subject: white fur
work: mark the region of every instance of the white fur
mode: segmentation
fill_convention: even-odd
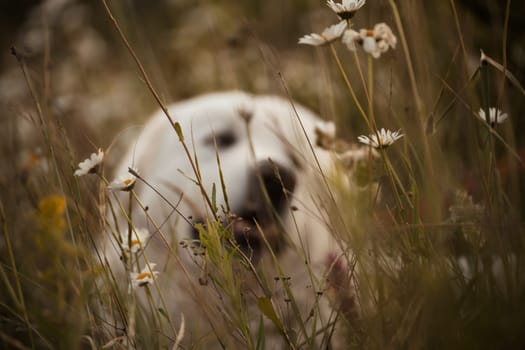
[[[341,252],[328,227],[322,207],[327,194],[317,161],[327,173],[331,163],[331,154],[315,146],[315,127],[332,134],[334,125],[323,121],[307,109],[284,98],[272,96],[253,96],[239,91],[205,95],[169,106],[169,113],[180,125],[190,152],[196,154],[204,188],[210,197],[215,183],[218,208],[227,207],[222,192],[213,137],[226,134],[234,136],[235,141],[227,147],[219,147],[218,151],[230,206],[233,213],[241,213],[255,165],[270,161],[296,175],[297,182],[289,204],[282,214],[287,244],[277,255],[283,274],[288,277],[303,319],[314,309],[319,314],[318,329],[326,325],[332,314],[326,293],[320,299],[318,293],[327,286],[324,279],[332,258]],[[180,247],[179,242],[192,237],[192,227],[156,192],[139,180],[134,189],[143,204],[148,207],[147,213],[156,224],[162,226],[159,233],[137,203],[133,203],[132,221],[136,228],[146,227],[154,234],[145,251],[148,260],[156,263],[160,272],[157,281],[169,312],[174,321],[178,321],[182,312],[186,319],[187,329],[184,342],[205,348],[218,345],[217,334],[231,334],[226,322],[222,322],[221,303],[229,303],[227,296],[220,299],[220,291],[210,282],[206,285],[199,284],[200,269],[188,249]],[[117,168],[116,175],[126,173],[129,167],[136,167],[140,175],[174,206],[184,195],[177,207],[178,212],[187,217],[211,220],[212,214],[195,182],[196,177],[180,141],[163,112],[158,112],[147,124],[135,143],[129,145],[129,151]],[[257,263],[266,276],[272,294],[271,298],[278,315],[300,334],[299,328],[293,326],[293,314],[281,281],[272,280],[279,275],[270,255],[266,250]],[[250,307],[257,311],[256,299],[265,295],[247,268],[235,269]],[[284,339],[265,317],[267,348],[285,347]],[[107,240],[104,249],[111,266],[121,265],[119,258],[122,252]],[[256,317],[250,320],[255,338],[260,312],[247,313]],[[127,232],[126,220],[123,215],[117,220],[121,231]],[[227,348],[240,345],[225,336]],[[122,193],[123,208],[127,208],[127,193]],[[241,115],[250,115],[248,125]],[[305,132],[300,126],[298,118],[302,121]],[[314,157],[308,138],[315,151]]]

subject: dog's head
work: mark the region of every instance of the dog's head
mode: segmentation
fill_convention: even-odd
[[[303,107],[283,98],[273,97],[255,97],[242,93],[234,92],[204,96],[171,106],[169,110],[172,118],[178,122],[184,136],[185,150],[175,131],[170,128],[165,115],[159,114],[148,124],[131,154],[133,161],[122,166],[135,165],[149,185],[138,184],[136,192],[149,209],[149,215],[166,228],[176,227],[176,239],[199,239],[195,225],[219,218],[232,233],[238,245],[248,256],[257,257],[268,243],[277,253],[289,238],[284,231],[301,231],[303,242],[295,241],[299,245],[324,235],[318,233],[324,225],[322,216],[314,213],[319,210],[314,204],[317,190],[321,190],[321,170],[327,171],[330,157],[327,151],[317,147],[315,129],[328,133],[333,132],[333,125],[320,119]],[[293,215],[300,219],[294,223],[292,219]],[[305,234],[317,229],[316,234]],[[266,243],[262,239],[261,232],[265,235]]]

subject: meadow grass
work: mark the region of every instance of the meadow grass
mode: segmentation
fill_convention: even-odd
[[[218,217],[197,228],[200,242],[180,242],[204,271],[191,287],[198,293],[201,284],[210,283],[222,297],[220,305],[202,302],[219,329],[207,337],[224,348],[265,349],[265,325],[269,323],[279,330],[284,348],[324,348],[332,340],[335,322],[342,326],[343,348],[368,349],[429,349],[439,348],[476,349],[523,348],[525,341],[524,208],[523,117],[523,62],[514,73],[509,55],[511,0],[501,7],[503,16],[493,33],[479,27],[459,3],[402,3],[390,0],[367,4],[352,17],[353,29],[372,28],[375,23],[387,22],[397,39],[397,45],[375,59],[358,44],[352,52],[338,40],[319,47],[300,47],[294,44],[301,35],[319,31],[338,21],[323,2],[299,1],[279,5],[275,2],[200,4],[213,29],[229,27],[227,11],[248,18],[248,39],[242,28],[220,48],[184,18],[195,14],[189,5],[176,6],[174,17],[191,36],[180,47],[193,47],[187,41],[204,42],[203,46],[170,60],[154,57],[141,37],[148,33],[135,17],[137,7],[101,2],[88,8],[110,22],[93,22],[115,47],[125,40],[125,49],[118,49],[118,59],[126,63],[120,68],[111,65],[89,78],[89,71],[78,80],[87,83],[121,69],[129,72],[128,81],[141,87],[128,93],[131,101],[138,90],[142,102],[153,96],[138,112],[154,106],[164,108],[169,95],[180,97],[212,89],[240,88],[252,91],[278,93],[318,110],[323,118],[336,121],[338,138],[329,147],[343,159],[321,179],[329,199],[319,204],[319,214],[348,251],[345,258],[352,268],[352,286],[355,299],[337,309],[319,337],[315,311],[309,320],[302,319],[276,255],[273,260],[280,282],[260,269],[237,247],[230,233]],[[86,127],[87,136],[77,137],[85,122],[78,111],[71,108],[73,122],[56,103],[51,56],[66,49],[46,43],[38,59],[13,47],[13,67],[23,83],[26,99],[14,108],[9,104],[1,145],[4,162],[1,183],[0,345],[4,348],[175,348],[187,339],[191,314],[174,319],[163,304],[153,303],[158,287],[155,279],[144,287],[145,303],[139,303],[129,286],[104,265],[106,259],[94,247],[102,232],[113,234],[123,250],[123,268],[136,277],[141,273],[136,252],[124,252],[134,238],[122,232],[137,232],[131,216],[126,227],[117,227],[110,217],[131,212],[106,186],[111,182],[111,159],[118,159],[119,145],[112,140],[127,124],[112,123],[103,137]],[[401,131],[404,136],[388,147],[381,147],[359,162],[344,163],[344,151],[362,135],[372,137],[382,128]],[[79,162],[99,146],[108,152],[96,175],[72,176]],[[298,328],[292,330],[271,297],[272,283],[282,283]],[[487,112],[494,106],[510,115],[502,124],[479,119],[480,108]],[[229,191],[222,183],[212,193],[201,188],[211,213],[217,213],[216,191]],[[257,317],[251,315],[245,286],[257,286]],[[196,183],[201,185],[198,158],[186,145],[184,157],[191,161]],[[205,73],[190,75],[192,54]],[[280,19],[288,13],[287,24],[268,29],[273,19]],[[172,120],[173,134],[183,142],[186,136]],[[129,204],[143,205],[131,189]],[[179,73],[189,81],[189,88],[175,76]],[[153,44],[167,44],[166,38],[154,38]],[[173,73],[174,81],[162,78],[164,72]],[[477,29],[492,40],[477,37]],[[147,274],[153,275],[154,266],[148,264]],[[219,58],[210,61],[214,49]],[[178,72],[170,63],[184,67]],[[260,39],[264,29],[271,33]],[[254,62],[251,72],[244,67]],[[150,24],[157,33],[159,24]],[[486,49],[475,44],[488,43]]]

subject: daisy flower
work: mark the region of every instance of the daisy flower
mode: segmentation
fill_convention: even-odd
[[[128,191],[132,190],[135,184],[136,180],[136,176],[130,173],[127,173],[127,174],[119,176],[116,180],[112,181],[108,186],[109,191]],[[134,172],[138,172],[136,171],[138,170],[133,168]]]
[[[391,145],[396,141],[404,136],[404,134],[400,134],[401,130],[393,132],[389,131],[391,130],[386,130],[383,128],[380,130],[376,132],[378,133],[367,136],[362,135],[358,137],[358,141],[364,144],[368,145],[377,149],[385,148]]]
[[[149,266],[147,265],[142,269],[140,273],[134,272],[130,272],[132,287],[134,288],[141,287],[145,286],[149,284],[153,284],[153,281],[160,272],[153,270],[156,265],[155,263],[149,263]]]
[[[342,43],[346,45],[349,50],[353,51],[357,50],[356,49],[355,43],[357,42],[361,43],[362,39],[360,34],[361,33],[351,29],[347,29],[349,30],[346,30],[342,37]]]
[[[99,167],[103,160],[104,156],[104,152],[100,149],[98,149],[98,153],[92,153],[90,157],[91,158],[86,159],[80,163],[79,163],[78,167],[80,167],[74,172],[74,176],[81,176],[85,175],[89,173],[95,173],[98,171]]]
[[[321,34],[313,33],[306,35],[299,39],[298,44],[305,44],[309,45],[318,46],[326,44],[338,39],[342,35],[345,30],[347,26],[347,21],[343,21],[324,29]]]
[[[365,4],[366,0],[343,0],[339,3],[332,0],[327,0],[327,6],[331,8],[340,18],[344,20],[348,20],[352,18],[357,11]]]
[[[361,45],[364,51],[370,54],[375,58],[379,58],[381,54],[386,52],[390,48],[394,49],[397,43],[397,39],[388,25],[384,23],[380,23],[375,25],[373,30],[362,29],[358,32],[353,30],[346,30],[343,36],[342,41],[350,51],[356,50],[355,43]]]
[[[490,107],[489,110],[489,118],[487,121],[487,116],[485,111],[481,108],[480,109],[478,113],[478,117],[483,120],[490,124],[493,127],[496,123],[499,124],[505,121],[508,117],[507,113],[503,113],[501,110],[497,109],[494,107]]]
[[[145,246],[150,235],[149,231],[143,227],[139,229],[134,229],[131,236],[131,242],[128,242],[128,238],[127,236],[123,239],[124,243],[125,250],[134,254],[138,252],[141,248]]]

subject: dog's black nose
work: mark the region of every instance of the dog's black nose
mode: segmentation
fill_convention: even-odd
[[[233,210],[231,221],[225,222],[225,226],[230,228],[235,242],[243,253],[252,260],[257,261],[264,246],[268,243],[274,252],[278,253],[285,240],[282,229],[283,219],[287,214],[290,197],[295,189],[297,180],[295,173],[289,168],[268,160],[256,164],[250,172],[244,201],[240,206],[236,206]],[[198,239],[198,231],[193,229],[193,238]],[[265,241],[261,238],[265,235]]]
[[[296,175],[289,169],[270,160],[257,163],[252,171],[248,185],[246,200],[242,207],[237,209],[238,220],[233,227],[233,231],[235,239],[240,248],[249,256],[256,259],[263,245],[261,234],[265,235],[267,241],[275,252],[278,252],[284,240],[281,229],[282,219],[286,214],[290,196],[294,191],[297,180]],[[262,232],[255,226],[259,226]]]

